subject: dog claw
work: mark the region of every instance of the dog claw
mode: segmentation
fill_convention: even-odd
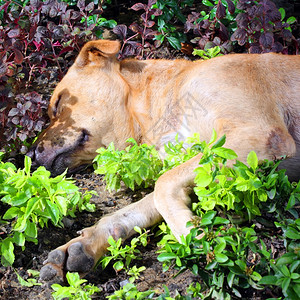
[[[92,257],[85,253],[84,248],[82,243],[78,242],[76,242],[69,246],[68,251],[68,257],[66,265],[66,269],[69,271],[73,272],[86,273],[90,271],[93,268],[94,264],[94,260]]]

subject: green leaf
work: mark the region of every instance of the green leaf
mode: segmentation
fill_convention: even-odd
[[[277,281],[277,277],[276,276],[268,275],[263,277],[262,277],[260,281],[257,283],[260,284],[271,285],[275,285],[276,281]]]
[[[238,157],[236,153],[232,150],[227,148],[221,147],[220,148],[216,148],[212,149],[212,152],[223,158],[225,158],[229,160],[236,159]]]
[[[283,21],[285,17],[286,13],[284,8],[279,8],[278,11],[280,12],[281,16],[281,21]]]
[[[210,1],[206,0],[202,0],[202,3],[203,5],[213,7],[214,6]]]
[[[284,280],[283,280],[281,285],[282,287],[282,291],[285,296],[287,291],[287,290],[289,287],[291,280],[291,278],[284,278]]]
[[[281,265],[279,269],[284,276],[286,277],[290,277],[290,273],[289,270],[286,265]]]
[[[217,262],[222,263],[226,262],[228,259],[228,258],[225,254],[219,253],[215,253],[215,258]]]
[[[207,172],[207,170],[202,167],[200,167],[195,170],[196,174],[195,183],[200,187],[205,187],[209,185],[212,181],[213,179],[211,174]]]
[[[26,208],[25,214],[24,216],[26,219],[30,217],[31,214],[35,208],[39,203],[39,199],[36,197],[32,198],[28,201]]]
[[[262,277],[259,273],[254,271],[250,276],[252,280],[257,281],[259,281]]]
[[[256,153],[253,151],[252,151],[248,154],[247,161],[248,165],[252,168],[253,171],[255,171],[258,165],[258,159]]]
[[[19,208],[17,207],[12,207],[8,209],[4,215],[3,218],[3,219],[7,220],[5,219],[10,219],[14,218],[20,214],[20,213],[23,214]]]
[[[233,283],[235,276],[235,274],[231,272],[230,271],[227,277],[228,286],[231,288],[232,288]]]
[[[167,36],[167,39],[171,46],[177,50],[180,50],[181,48],[181,44],[180,40],[176,38],[171,36]]]
[[[38,286],[42,285],[42,283],[37,283],[36,279],[31,278],[27,281],[22,278],[16,271],[17,270],[14,270],[17,276],[17,278],[20,284],[23,286],[27,287]]]
[[[288,228],[285,234],[286,236],[287,237],[291,239],[298,240],[296,239],[300,239],[300,234],[299,230],[294,229],[296,228],[289,227]]]
[[[218,140],[217,141],[214,145],[213,145],[211,149],[213,149],[221,147],[225,144],[226,140],[226,136],[224,135]]]
[[[230,221],[224,218],[220,217],[217,216],[214,220],[213,223],[214,225],[218,225],[223,224],[221,225],[229,224],[230,222]]]
[[[117,272],[122,270],[124,267],[124,263],[121,261],[116,261],[118,262],[114,263],[113,267]]]
[[[30,175],[31,165],[31,158],[27,156],[25,156],[24,161],[24,166],[25,172],[27,175],[28,176]]]
[[[143,165],[140,166],[139,170],[139,174],[142,179],[145,180],[148,178],[149,174],[149,168],[145,167],[147,166],[143,164]]]
[[[225,240],[223,241],[214,248],[214,252],[216,253],[220,253],[223,252],[224,248],[225,250],[226,244]]]
[[[206,213],[202,216],[201,222],[201,226],[206,225],[212,224],[212,221],[216,214],[216,211],[210,211]]]
[[[49,200],[46,200],[46,211],[48,214],[51,220],[54,225],[57,225],[58,222],[60,218],[59,219],[60,213],[59,215],[59,210],[56,205]]]
[[[297,257],[298,256],[294,253],[289,252],[283,255],[279,258],[278,258],[276,262],[276,266],[287,265],[293,263]]]
[[[1,252],[2,254],[1,261],[4,267],[10,266],[12,265],[15,259],[14,250],[14,246],[11,240],[9,239],[3,239],[1,243]]]
[[[239,266],[242,271],[246,270],[247,265],[246,264],[244,261],[240,260],[236,260],[236,262],[235,263]]]
[[[32,238],[37,238],[37,227],[35,223],[31,222],[28,220],[26,221],[27,225],[24,233],[28,236]]]
[[[298,20],[294,17],[292,16],[288,18],[286,22],[289,24],[292,24],[296,22]]]
[[[14,243],[19,246],[24,246],[25,242],[25,237],[23,233],[19,232],[14,232],[13,239]]]
[[[173,253],[162,253],[157,257],[158,261],[162,262],[174,259],[176,259],[177,255]]]
[[[31,197],[24,192],[25,191],[21,191],[17,193],[16,196],[12,198],[12,200],[10,204],[13,206],[20,206],[27,202],[27,200]]]
[[[59,209],[62,215],[66,216],[67,214],[68,205],[68,201],[66,197],[61,196],[57,195],[55,198],[55,202]]]

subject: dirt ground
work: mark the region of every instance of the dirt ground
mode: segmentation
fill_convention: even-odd
[[[105,190],[105,185],[100,176],[90,172],[86,174],[77,174],[74,177],[78,186],[83,189],[96,190],[99,196],[93,196],[92,201],[96,206],[96,211],[92,213],[88,212],[78,213],[76,219],[65,218],[64,222],[65,228],[57,228],[49,225],[49,227],[39,231],[38,237],[39,241],[37,245],[31,243],[27,243],[25,251],[18,249],[16,254],[15,269],[11,268],[0,267],[0,299],[20,299],[18,300],[37,299],[41,300],[48,299],[52,299],[51,294],[53,291],[51,287],[52,282],[42,282],[42,286],[24,287],[19,284],[15,271],[19,273],[24,279],[31,278],[27,271],[29,269],[40,270],[43,262],[50,251],[76,236],[76,232],[81,229],[92,225],[102,216],[106,214],[111,213],[131,203],[140,199],[152,190],[140,190],[135,192],[125,189],[113,194]],[[164,273],[162,270],[162,264],[157,261],[157,248],[156,244],[159,239],[150,234],[150,240],[148,245],[144,248],[140,248],[143,259],[135,262],[137,266],[145,266],[146,270],[142,274],[141,278],[135,282],[140,291],[151,289],[163,292],[163,286],[167,285],[173,297],[178,292],[183,293],[192,282],[201,282],[200,278],[187,271],[174,278],[176,271],[170,270]],[[93,299],[104,299],[108,295],[119,289],[121,285],[125,283],[128,278],[121,272],[117,275],[112,267],[110,265],[103,271],[100,266],[85,277],[91,283],[101,288],[102,292],[94,296]],[[245,299],[266,299],[273,296],[272,291],[257,291],[250,289],[245,292]],[[272,243],[273,247],[279,249],[283,246],[275,241]]]

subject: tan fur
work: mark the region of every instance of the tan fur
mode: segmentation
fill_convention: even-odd
[[[288,168],[288,176],[293,179],[300,179],[300,57],[275,54],[251,55],[236,54],[216,58],[208,61],[164,60],[153,60],[143,61],[131,60],[117,61],[115,57],[120,46],[118,41],[94,41],[86,44],[73,65],[54,91],[49,108],[51,123],[29,154],[34,158],[37,165],[44,165],[55,174],[61,172],[68,166],[72,171],[82,164],[91,163],[98,148],[108,146],[110,142],[114,142],[117,148],[124,148],[126,139],[132,137],[141,143],[155,144],[160,150],[166,141],[173,140],[177,132],[182,140],[198,131],[202,139],[209,140],[214,128],[220,136],[227,134],[226,146],[235,150],[240,160],[245,161],[249,151],[254,150],[260,158],[274,159],[285,155],[290,158],[281,164]],[[95,261],[104,253],[107,245],[107,238],[111,233],[116,238],[130,236],[135,225],[142,227],[151,226],[163,217],[168,223],[177,238],[188,233],[185,225],[192,215],[188,207],[190,200],[188,195],[194,179],[193,171],[199,162],[199,156],[161,176],[156,184],[155,191],[144,199],[113,215],[105,217],[95,226],[85,230],[85,234],[58,249],[64,253],[72,248],[78,241],[83,247],[83,252]],[[71,266],[71,254],[61,266],[50,259],[49,264],[60,273],[65,266],[74,272],[76,268]]]

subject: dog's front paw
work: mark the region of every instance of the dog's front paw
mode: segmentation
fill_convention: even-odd
[[[68,271],[73,272],[78,272],[81,276],[91,271],[96,262],[96,260],[91,253],[87,248],[89,248],[84,244],[89,244],[84,237],[80,237],[70,241],[66,244],[50,252],[47,259],[44,264],[40,272],[40,279],[46,281],[54,280],[56,277],[59,281],[65,279],[65,275]]]

